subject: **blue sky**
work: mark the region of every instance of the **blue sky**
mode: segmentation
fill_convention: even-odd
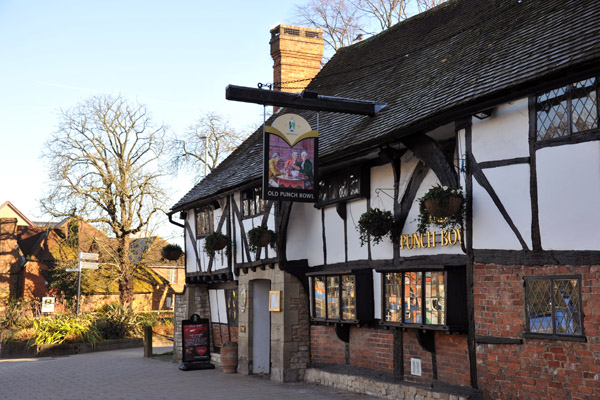
[[[59,109],[67,109],[95,94],[120,94],[132,101],[146,104],[155,121],[169,125],[174,132],[180,132],[205,113],[213,110],[228,116],[234,128],[250,130],[262,121],[263,106],[225,101],[225,87],[229,84],[256,87],[257,82],[272,82],[272,60],[269,53],[270,29],[280,23],[293,24],[293,7],[302,1],[246,0],[213,1],[171,0],[156,1],[120,0],[89,1],[75,0],[32,1],[22,0],[0,0],[0,168],[2,175],[0,190],[0,204],[8,200],[33,220],[43,218],[37,200],[44,195],[48,173],[40,157],[46,140],[57,127]],[[181,176],[173,181],[171,206],[193,185],[188,177]]]

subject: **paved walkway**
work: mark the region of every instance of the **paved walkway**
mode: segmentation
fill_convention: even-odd
[[[208,399],[213,400],[226,399],[231,400],[238,399],[255,400],[262,399],[311,400],[325,399],[350,400],[367,399],[371,397],[329,388],[301,383],[277,383],[261,377],[236,374],[224,374],[218,369],[212,370],[182,371],[178,370],[178,365],[171,362],[170,357],[143,358],[143,348],[130,349],[74,355],[65,357],[9,360],[0,358],[0,400],[54,400],[105,399],[110,400],[161,399]],[[154,348],[155,355],[171,348]]]

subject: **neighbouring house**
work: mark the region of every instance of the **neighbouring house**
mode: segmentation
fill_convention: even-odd
[[[100,268],[96,270],[84,270],[82,277],[82,292],[86,294],[82,299],[82,310],[92,310],[105,303],[118,300],[118,286],[106,267],[110,264],[116,243],[102,232],[84,221],[74,218],[67,218],[57,223],[45,222],[32,222],[9,202],[5,202],[0,209],[0,259],[0,289],[4,304],[8,298],[40,299],[44,296],[59,294],[65,290],[76,290],[77,273],[73,272],[65,272],[65,268],[77,268],[79,251],[100,254]],[[173,295],[183,290],[184,279],[183,268],[183,257],[174,261],[164,259],[161,254],[161,249],[168,243],[159,237],[133,239],[131,246],[131,260],[139,265],[134,291],[134,305],[137,309],[156,310],[173,310]],[[63,280],[64,288],[51,283]]]
[[[270,128],[278,118],[292,113],[319,132],[316,203],[263,200],[263,167],[282,167],[272,153],[263,158],[263,126],[171,208],[170,217],[178,215],[184,228],[186,281],[184,294],[176,297],[176,356],[181,358],[180,320],[196,313],[212,322],[214,338],[224,325],[238,344],[238,373],[266,373],[275,381],[306,380],[394,398],[497,399],[600,398],[598,356],[600,349],[600,283],[600,141],[598,84],[600,77],[600,2],[552,0],[451,0],[368,39],[339,50],[305,88],[315,108],[332,98],[357,99],[386,103],[383,109],[371,116],[284,108],[264,123]],[[434,226],[447,220],[441,216],[421,219],[430,226],[420,230],[421,199],[436,185],[463,189],[465,210],[458,210],[460,225],[449,229]],[[379,240],[367,235],[364,245],[356,226],[362,215],[375,208],[392,213],[393,232]],[[317,43],[320,33],[282,25],[272,30],[272,50],[280,42]],[[276,248],[249,246],[250,230],[263,224],[277,233]],[[232,242],[210,257],[203,245],[212,232],[223,232]],[[307,105],[303,96],[289,97]],[[218,339],[213,340],[213,351],[218,352]]]

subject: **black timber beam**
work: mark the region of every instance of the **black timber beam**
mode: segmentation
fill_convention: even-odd
[[[325,111],[373,116],[386,106],[386,103],[372,101],[351,99],[331,96],[320,95],[316,92],[304,91],[301,94],[267,90],[231,85],[226,86],[226,99],[229,100],[282,107],[320,111]]]

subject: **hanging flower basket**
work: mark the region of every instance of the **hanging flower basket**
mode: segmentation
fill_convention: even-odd
[[[462,192],[462,188],[454,188],[446,186],[436,185],[431,188],[419,201],[418,233],[425,233],[430,224],[438,226],[442,229],[446,229],[462,225],[464,210],[464,196]]]
[[[183,253],[183,251],[179,245],[175,244],[168,244],[161,249],[161,254],[163,258],[168,260],[175,261],[179,259]]]
[[[222,250],[228,246],[230,242],[230,238],[220,232],[213,232],[205,237],[204,248],[209,257],[214,257],[216,251]]]
[[[358,222],[358,229],[360,236],[361,246],[369,242],[369,239],[372,239],[374,243],[378,243],[382,241],[385,236],[389,235],[392,231],[394,220],[391,211],[384,211],[377,208],[372,208],[362,214]]]
[[[430,215],[437,218],[444,218],[449,217],[459,212],[461,208],[463,200],[462,196],[455,195],[451,195],[446,197],[434,198],[426,199],[424,202],[426,208]]]
[[[258,248],[265,247],[269,245],[274,249],[276,244],[277,238],[277,234],[263,225],[261,225],[251,229],[248,233],[249,249],[254,252],[258,250]]]

